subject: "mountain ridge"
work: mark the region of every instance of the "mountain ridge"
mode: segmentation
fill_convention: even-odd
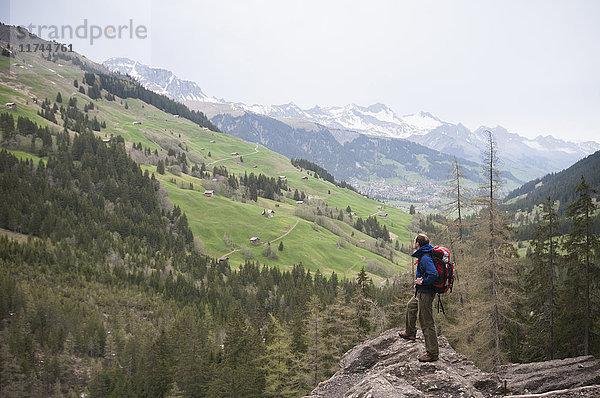
[[[308,109],[302,109],[292,101],[281,105],[270,105],[234,103],[209,97],[205,94],[186,94],[179,91],[171,92],[172,97],[183,101],[189,97],[194,99],[186,101],[188,105],[206,113],[212,108],[215,115],[221,113],[236,113],[249,112],[271,117],[286,123],[295,123],[301,119],[335,130],[351,132],[363,135],[385,138],[406,139],[437,150],[443,153],[476,162],[481,161],[481,154],[485,149],[484,133],[491,130],[494,134],[499,155],[504,159],[506,168],[520,181],[527,181],[544,175],[550,172],[560,171],[586,156],[600,149],[600,144],[593,141],[575,143],[556,138],[550,135],[540,135],[533,139],[523,137],[516,133],[510,132],[502,126],[490,127],[482,126],[472,131],[460,122],[456,124],[444,121],[426,111],[400,116],[385,104],[375,103],[366,107],[355,104],[326,107],[318,105]],[[142,69],[135,61],[129,60],[127,65],[136,67],[135,71],[139,74],[143,69],[149,74],[144,78],[147,85],[151,85],[151,70],[165,71],[155,68]],[[168,90],[167,85],[162,81],[156,83],[159,90]],[[119,72],[128,73],[121,65]],[[110,69],[110,63],[103,64]]]

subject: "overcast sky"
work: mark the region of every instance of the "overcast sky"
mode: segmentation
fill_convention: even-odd
[[[425,110],[448,122],[465,124],[469,128],[502,125],[510,131],[531,138],[541,134],[577,141],[600,139],[600,1],[522,1],[432,1],[366,0],[356,1],[305,0],[123,1],[23,1],[0,0],[2,21],[10,24],[41,27],[69,25],[75,28],[85,23],[105,28],[118,25],[141,26],[142,37],[130,37],[124,28],[121,39],[102,37],[95,40],[65,37],[57,41],[72,43],[75,50],[98,62],[114,56],[125,56],[153,66],[171,70],[181,78],[197,82],[206,94],[236,102],[270,104],[294,102],[301,107],[342,105],[353,103],[365,106],[378,102],[388,105],[400,116]],[[41,35],[48,38],[49,27]]]

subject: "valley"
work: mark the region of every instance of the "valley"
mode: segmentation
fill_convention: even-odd
[[[60,131],[62,122],[59,114],[56,125],[36,114],[41,109],[36,102],[46,98],[52,101],[60,91],[67,102],[69,98],[77,99],[79,107],[93,102],[95,109],[87,111],[86,115],[106,122],[106,127],[96,134],[107,141],[114,136],[122,136],[131,156],[160,181],[171,202],[182,209],[187,216],[190,226],[205,254],[218,258],[228,253],[231,266],[238,266],[248,260],[256,260],[266,265],[287,268],[300,263],[312,271],[331,272],[350,278],[369,262],[375,280],[382,280],[406,269],[410,261],[406,254],[393,250],[393,241],[387,251],[387,258],[377,254],[377,240],[345,223],[334,218],[328,219],[329,229],[317,224],[314,215],[305,220],[297,215],[300,206],[284,192],[275,201],[259,197],[257,201],[234,198],[223,180],[213,181],[218,176],[209,175],[202,177],[181,173],[180,166],[168,167],[164,175],[157,173],[158,159],[175,159],[166,152],[184,154],[190,169],[195,165],[205,164],[208,171],[212,171],[213,167],[224,167],[228,173],[239,176],[252,173],[276,178],[285,177],[290,192],[296,189],[307,194],[307,200],[303,207],[314,213],[319,206],[336,215],[350,205],[356,217],[368,218],[382,204],[350,190],[340,188],[291,165],[289,159],[262,146],[219,132],[211,131],[183,118],[168,114],[137,99],[129,98],[109,101],[104,98],[94,100],[79,92],[73,85],[74,80],[83,81],[83,73],[68,61],[50,62],[39,56],[25,55],[17,59],[28,68],[11,68],[10,62],[16,63],[4,56],[0,61],[2,70],[11,72],[2,76],[0,101],[17,103],[17,108],[11,111],[14,117],[26,116],[43,126]],[[378,220],[406,245],[410,242],[411,217],[392,207],[386,206],[387,217]],[[274,247],[275,256],[263,256],[264,245],[252,245],[249,238],[256,236],[265,244],[287,232],[295,223],[297,227],[283,238],[284,250],[280,252]],[[38,162],[40,158],[32,153],[30,143],[22,140],[9,146],[11,152]],[[269,218],[260,215],[266,209],[275,210],[275,217]],[[215,196],[209,198],[204,195],[206,190],[215,190]],[[134,149],[134,144],[143,146],[143,150]],[[60,70],[60,76],[50,70]],[[54,84],[46,84],[51,77]]]

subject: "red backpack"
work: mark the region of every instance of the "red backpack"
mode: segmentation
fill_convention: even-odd
[[[449,290],[452,291],[454,279],[454,263],[450,259],[450,252],[446,247],[435,246],[433,250],[429,253],[433,261],[438,273],[438,279],[433,284],[434,291],[439,294],[445,293]]]

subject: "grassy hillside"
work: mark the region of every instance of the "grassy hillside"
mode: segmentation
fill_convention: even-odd
[[[113,135],[123,137],[132,156],[159,179],[168,194],[169,199],[186,213],[193,233],[202,243],[205,253],[216,258],[227,254],[231,265],[236,266],[251,258],[262,263],[286,268],[301,262],[309,269],[352,277],[363,265],[378,279],[400,272],[410,263],[408,256],[395,250],[390,260],[372,252],[377,240],[354,229],[346,223],[328,218],[327,228],[297,216],[298,205],[292,199],[284,199],[279,203],[261,198],[243,203],[218,194],[211,198],[204,197],[204,191],[214,185],[210,178],[201,179],[186,174],[174,175],[168,171],[163,175],[156,173],[156,161],[166,157],[169,150],[179,153],[184,153],[190,165],[205,163],[210,172],[214,166],[222,166],[239,177],[245,173],[263,174],[273,177],[285,176],[290,191],[298,190],[308,195],[308,204],[299,206],[330,206],[335,214],[348,206],[363,219],[380,211],[377,207],[382,205],[387,217],[378,217],[378,221],[406,245],[412,237],[407,229],[412,217],[395,208],[384,205],[347,189],[343,189],[294,167],[287,158],[260,146],[223,133],[211,131],[183,118],[166,113],[138,99],[116,97],[115,102],[104,99],[93,100],[73,86],[74,79],[88,91],[88,85],[83,85],[83,70],[69,61],[59,60],[51,62],[34,53],[17,53],[16,58],[0,57],[0,101],[17,103],[17,109],[1,111],[12,113],[14,117],[25,116],[43,126],[49,126],[56,131],[62,131],[62,119],[58,112],[56,125],[39,116],[40,104],[46,97],[53,104],[59,91],[65,104],[71,96],[76,98],[79,111],[87,104],[93,103],[94,108],[86,112],[88,116],[105,122],[107,127],[96,133],[105,139]],[[39,160],[29,142],[23,139],[9,148],[16,154]],[[269,241],[276,256],[266,257],[262,253]],[[131,147],[138,143],[152,152],[151,157]],[[277,211],[274,218],[266,218],[260,214],[265,208]],[[259,237],[263,245],[252,245],[249,240],[253,236]],[[277,249],[283,241],[283,252]],[[13,67],[17,62],[24,67]],[[241,156],[231,156],[235,152]]]

